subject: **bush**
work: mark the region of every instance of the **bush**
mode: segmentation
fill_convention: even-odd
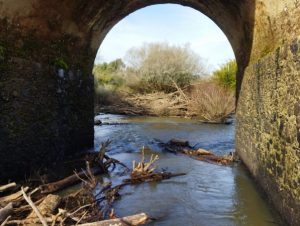
[[[127,54],[126,58],[130,65],[130,71],[136,74],[140,79],[140,83],[133,86],[137,88],[138,84],[143,89],[138,88],[137,91],[145,93],[150,93],[158,91],[168,93],[173,92],[177,90],[173,84],[176,83],[181,88],[188,86],[194,81],[205,73],[204,67],[201,63],[200,59],[187,45],[183,47],[173,46],[166,43],[154,43],[150,44],[146,44],[139,48],[132,48]]]
[[[119,93],[116,92],[107,88],[99,86],[95,90],[95,104],[103,106],[101,105],[107,106],[118,102],[120,99]]]
[[[209,122],[224,123],[230,114],[234,113],[235,107],[235,97],[234,92],[225,88],[221,87],[213,81],[205,81],[193,86],[189,94],[190,100],[188,104],[188,110],[192,115],[196,116],[199,120]]]
[[[235,90],[236,86],[236,78],[237,68],[237,64],[235,60],[232,60],[228,62],[220,67],[220,69],[216,70],[213,74],[213,79],[221,86],[228,89]]]
[[[97,88],[97,86],[109,87],[112,89],[116,89],[123,85],[124,81],[122,77],[122,72],[125,66],[121,59],[116,60],[109,63],[105,63],[99,64],[94,66],[93,72],[95,80],[95,84]]]

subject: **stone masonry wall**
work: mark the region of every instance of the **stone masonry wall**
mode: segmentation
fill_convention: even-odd
[[[295,40],[281,47],[259,60],[254,64],[247,68],[244,77],[237,110],[237,122],[236,141],[237,151],[254,176],[262,186],[271,200],[275,205],[287,222],[291,225],[300,225],[300,114],[300,39]]]
[[[27,33],[21,31],[15,26],[4,20],[0,20],[0,123],[0,181],[6,181],[10,179],[29,177],[31,172],[53,165],[56,161],[60,160],[66,155],[93,145],[93,97],[94,93],[93,76],[88,73],[91,69],[86,56],[86,51],[76,47],[76,38],[69,35],[62,36],[60,39],[50,40],[39,39],[38,32],[31,31]]]

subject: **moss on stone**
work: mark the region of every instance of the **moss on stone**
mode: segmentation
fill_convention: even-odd
[[[63,58],[59,57],[57,58],[55,58],[53,62],[53,65],[58,68],[66,70],[70,69],[69,68],[68,64],[66,62]]]
[[[265,46],[265,48],[261,51],[260,58],[262,58],[273,52],[273,51],[275,48],[268,45],[269,46]]]

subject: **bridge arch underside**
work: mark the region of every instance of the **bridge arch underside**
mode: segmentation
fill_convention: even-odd
[[[93,145],[93,119],[94,115],[93,98],[93,77],[91,73],[96,53],[105,36],[114,25],[131,13],[146,6],[165,3],[174,3],[191,7],[207,15],[222,29],[232,46],[239,66],[238,79],[238,95],[236,148],[246,165],[288,223],[292,225],[300,225],[300,91],[300,50],[298,37],[300,32],[300,9],[294,0],[277,1],[269,0],[157,0],[112,0],[108,1],[96,0],[66,0],[62,1],[56,0],[49,1],[37,0],[0,0],[0,177],[0,181],[21,177],[37,169],[42,169],[50,163],[62,160],[65,156]],[[58,68],[65,68],[63,72]]]

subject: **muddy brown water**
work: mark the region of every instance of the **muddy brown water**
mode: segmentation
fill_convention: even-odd
[[[133,160],[139,160],[141,147],[145,147],[147,156],[153,153],[159,155],[158,167],[174,173],[186,173],[185,176],[176,177],[159,183],[147,183],[139,185],[125,187],[121,192],[122,198],[115,203],[114,207],[117,215],[122,216],[145,212],[157,220],[147,225],[168,226],[270,226],[283,225],[278,215],[267,202],[265,197],[259,190],[243,165],[239,164],[228,167],[220,166],[194,160],[184,156],[178,156],[163,151],[158,145],[158,141],[167,141],[173,138],[189,140],[192,145],[210,150],[217,154],[227,154],[235,149],[234,142],[235,124],[223,125],[201,124],[196,121],[187,119],[147,117],[129,117],[105,114],[95,117],[105,122],[119,122],[124,124],[116,125],[95,126],[95,149],[99,148],[100,143],[108,139],[112,140],[109,151],[110,155],[130,166]],[[111,180],[116,184],[123,179],[113,174],[102,179]]]

